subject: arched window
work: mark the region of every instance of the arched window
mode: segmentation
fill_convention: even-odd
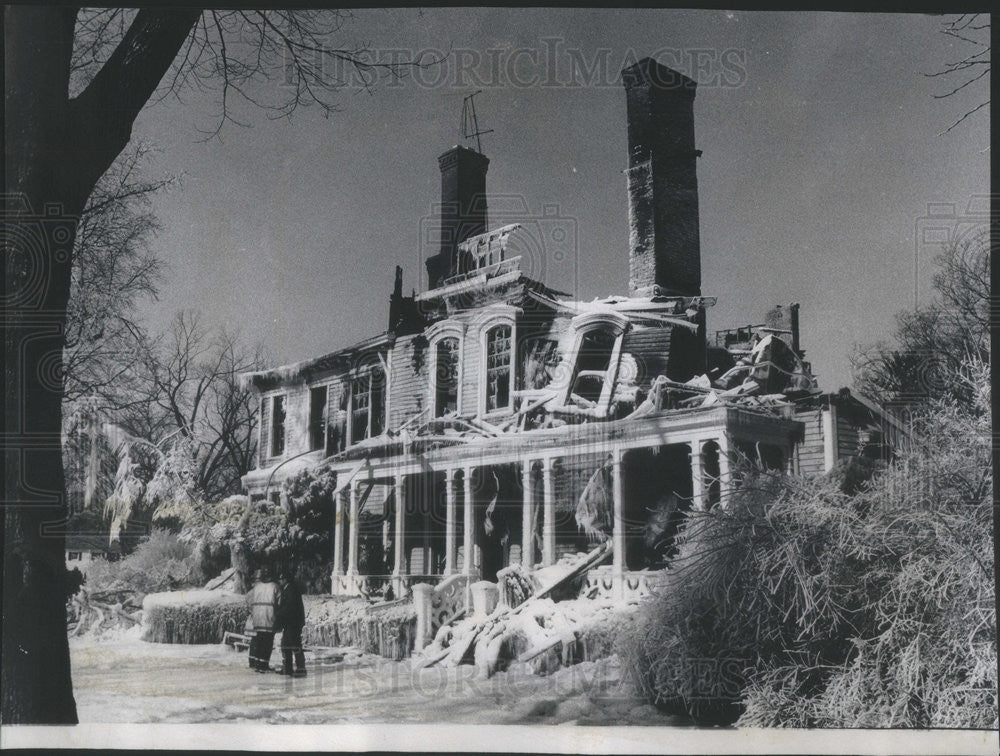
[[[576,332],[573,349],[567,355],[572,367],[571,379],[566,387],[565,404],[579,407],[591,414],[602,416],[607,413],[614,393],[614,383],[617,375],[623,337],[629,323],[624,317],[617,313],[600,312],[584,314],[573,318],[572,323]]]
[[[458,411],[459,375],[459,339],[455,337],[446,337],[438,340],[435,347],[434,388],[434,417],[441,417]]]
[[[490,412],[508,408],[511,402],[511,383],[513,363],[512,356],[512,328],[507,325],[497,325],[487,331],[485,342],[485,411]]]

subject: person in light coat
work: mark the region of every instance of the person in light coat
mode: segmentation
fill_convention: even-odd
[[[269,569],[263,568],[257,572],[257,581],[248,596],[254,633],[249,650],[249,667],[260,673],[268,672],[270,657],[272,652],[277,619],[277,610],[280,596],[279,587],[273,580]]]

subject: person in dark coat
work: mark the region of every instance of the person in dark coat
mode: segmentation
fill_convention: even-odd
[[[282,570],[280,581],[280,597],[278,611],[278,623],[283,632],[281,646],[283,662],[280,674],[302,676],[306,674],[304,654],[302,647],[302,632],[305,622],[305,615],[301,589],[294,577],[292,570],[287,567]],[[293,656],[295,663],[294,672],[292,666]]]
[[[279,587],[273,580],[267,567],[257,571],[257,582],[248,596],[251,612],[251,619],[255,633],[251,641],[249,651],[249,667],[260,673],[268,671],[270,658],[273,648],[274,634],[276,630],[277,614],[279,599]]]

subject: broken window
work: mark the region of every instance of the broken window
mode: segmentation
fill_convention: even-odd
[[[587,331],[582,336],[576,362],[576,370],[571,391],[571,398],[580,399],[595,406],[599,404],[604,391],[612,356],[617,339],[617,335],[606,329],[598,328]]]
[[[500,325],[488,330],[486,337],[486,411],[489,412],[509,407],[510,401],[511,367],[511,350],[512,330],[510,326]]]
[[[285,419],[286,415],[284,395],[273,396],[272,403],[270,440],[271,442],[271,456],[279,456],[283,454],[285,449]]]
[[[435,417],[441,417],[458,411],[458,359],[459,342],[457,338],[447,337],[437,342],[435,353],[436,357],[435,374]]]
[[[347,442],[347,426],[349,394],[345,385],[341,383],[335,383],[328,386],[328,398],[327,403],[328,411],[326,421],[326,447],[327,454],[335,454],[344,450]]]
[[[351,416],[351,439],[352,443],[381,434],[384,430],[385,416],[385,375],[381,367],[373,366],[352,381]]]
[[[323,449],[325,444],[326,424],[327,386],[313,387],[310,392],[309,446],[312,451]]]
[[[535,338],[519,349],[524,356],[522,361],[523,367],[520,378],[521,388],[526,389],[540,389],[549,385],[560,360],[556,340],[545,338]]]
[[[386,391],[386,383],[385,374],[381,367],[374,367],[371,372],[371,389],[372,393],[371,406],[371,420],[370,424],[372,437],[379,435],[384,431],[385,425]]]

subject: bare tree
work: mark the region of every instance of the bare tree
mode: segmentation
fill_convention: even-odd
[[[934,302],[923,308],[897,315],[895,343],[878,343],[861,350],[852,356],[856,374],[855,383],[862,392],[884,403],[899,405],[919,405],[944,398],[952,399],[967,407],[978,401],[971,383],[963,377],[969,363],[990,363],[990,256],[988,231],[962,238],[946,248],[936,259],[939,269],[933,280],[937,296]]]
[[[134,379],[133,369],[144,338],[143,329],[136,316],[136,306],[143,300],[156,299],[163,265],[150,250],[150,242],[160,226],[150,208],[152,195],[172,183],[172,179],[148,180],[140,176],[143,162],[151,149],[145,145],[131,145],[99,181],[89,199],[79,222],[75,243],[71,290],[67,312],[63,370],[65,374],[64,402],[73,403],[85,397],[98,403],[96,409],[111,413],[128,402],[127,389]]]
[[[65,519],[66,499],[60,440],[65,334],[77,225],[95,185],[129,143],[135,118],[151,99],[181,95],[190,88],[214,88],[220,95],[215,130],[236,119],[232,107],[236,98],[277,115],[290,115],[301,105],[316,104],[328,113],[335,109],[334,94],[355,76],[367,87],[380,75],[398,75],[407,63],[374,61],[364,47],[337,45],[347,15],[333,11],[259,11],[146,8],[136,11],[113,9],[83,10],[69,6],[5,6],[5,138],[6,142],[5,231],[6,376],[4,402],[6,430],[5,468],[2,723],[71,723],[77,720],[72,691],[64,606],[65,581],[64,540],[48,526]],[[278,75],[289,86],[265,88]]]
[[[146,357],[147,383],[145,389],[149,404],[159,409],[152,440],[161,443],[178,435],[192,444],[195,456],[194,483],[199,496],[206,500],[218,500],[241,491],[240,477],[251,468],[254,459],[257,419],[252,391],[239,383],[240,373],[262,368],[265,354],[261,345],[247,350],[240,347],[238,335],[222,330],[213,333],[205,328],[198,312],[182,311],[176,316],[166,339],[159,346],[149,350]]]
[[[948,62],[939,70],[926,75],[930,77],[940,77],[947,83],[948,91],[933,96],[938,99],[951,98],[970,88],[980,93],[963,114],[942,133],[948,133],[975,113],[989,106],[990,102],[988,77],[990,73],[990,20],[988,14],[974,13],[965,13],[949,19],[944,22],[940,32],[950,38],[958,40],[965,45],[965,52],[962,57]]]
[[[167,334],[145,345],[138,382],[129,405],[119,413],[121,427],[128,432],[130,441],[122,457],[136,457],[133,445],[155,449],[158,461],[154,467],[120,465],[115,484],[115,494],[108,498],[106,513],[117,526],[126,527],[133,536],[136,525],[148,527],[159,517],[179,517],[183,523],[183,512],[218,502],[242,490],[241,478],[254,464],[258,421],[253,392],[238,380],[241,373],[262,368],[265,361],[262,347],[242,348],[237,334],[206,329],[197,311],[182,311],[176,315]]]

